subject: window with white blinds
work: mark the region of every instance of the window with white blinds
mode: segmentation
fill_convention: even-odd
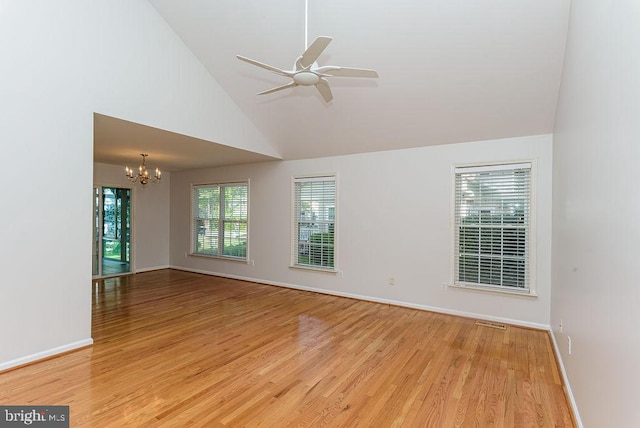
[[[335,176],[323,176],[319,177],[298,177],[293,179],[292,226],[292,265],[298,267],[317,268],[331,270],[335,270],[335,255],[336,183]]]
[[[531,208],[531,163],[469,167],[460,167],[455,169],[455,206],[454,285],[490,287],[504,290],[530,292],[529,273],[530,269],[529,261]]]
[[[192,254],[247,260],[248,224],[248,183],[225,183],[223,184],[216,184],[196,185],[192,186]]]

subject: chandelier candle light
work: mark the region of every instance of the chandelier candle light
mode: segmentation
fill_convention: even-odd
[[[126,175],[129,180],[133,182],[139,181],[142,185],[146,185],[149,181],[156,182],[161,181],[161,172],[157,167],[155,170],[155,174],[152,178],[147,170],[146,163],[146,158],[149,154],[141,154],[142,158],[142,163],[139,167],[139,172],[135,175],[133,174],[133,170],[127,166],[125,167]]]

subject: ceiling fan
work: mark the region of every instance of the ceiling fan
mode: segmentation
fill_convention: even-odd
[[[308,46],[304,52],[296,59],[292,70],[284,70],[237,54],[238,59],[265,69],[279,75],[291,78],[292,81],[284,85],[280,86],[258,93],[258,95],[263,95],[298,86],[315,86],[326,103],[331,101],[333,97],[329,84],[326,77],[336,76],[343,77],[375,78],[379,77],[376,70],[335,66],[318,66],[316,61],[332,40],[332,38],[327,36],[319,36],[309,47],[307,44],[307,31],[308,5],[305,1],[305,46]]]

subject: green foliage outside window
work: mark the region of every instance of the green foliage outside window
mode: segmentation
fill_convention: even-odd
[[[302,264],[307,264],[312,266],[325,267],[334,267],[334,236],[333,231],[325,233],[316,233],[310,236],[308,246],[305,252],[307,254],[300,254],[299,261]]]

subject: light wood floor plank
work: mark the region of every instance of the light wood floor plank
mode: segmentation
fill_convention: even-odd
[[[123,427],[154,426],[263,427],[309,426],[362,427],[573,427],[553,349],[547,332],[509,326],[504,330],[475,325],[475,320],[362,301],[171,270],[164,270],[94,282],[93,287],[93,346],[0,374],[0,403],[4,405],[70,405],[72,426]]]

